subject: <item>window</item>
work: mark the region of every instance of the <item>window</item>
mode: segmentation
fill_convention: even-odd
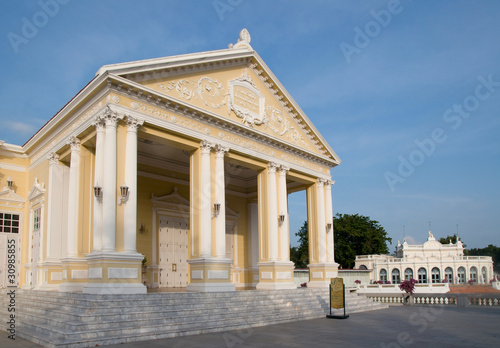
[[[400,277],[400,273],[399,269],[393,269],[392,272],[392,283],[395,284],[399,284],[401,281]]]
[[[411,268],[407,268],[405,271],[405,280],[408,280],[413,279],[413,270]]]
[[[418,279],[419,283],[427,283],[427,272],[425,268],[420,268],[418,271]]]
[[[466,281],[466,272],[464,267],[460,267],[457,272],[458,282],[460,284],[464,284]]]
[[[0,232],[7,233],[19,233],[19,228],[20,218],[19,214],[4,213],[0,213]]]
[[[470,268],[470,279],[474,281],[476,283],[478,283],[478,278],[477,280],[478,273],[477,268],[474,266]]]
[[[364,265],[362,265],[358,268],[361,270],[367,270],[367,267]]]
[[[33,211],[33,231],[35,232],[40,230],[40,224],[41,212],[41,208],[38,208]]]
[[[445,270],[445,277],[451,285],[452,283],[453,285],[453,272],[452,268],[448,267]]]
[[[383,268],[380,272],[380,280],[384,282],[384,284],[387,280],[387,271],[384,269]]]
[[[431,272],[432,279],[432,283],[440,283],[440,272],[439,268],[435,267],[434,267]]]

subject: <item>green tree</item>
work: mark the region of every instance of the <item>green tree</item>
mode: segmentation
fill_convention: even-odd
[[[454,244],[457,242],[457,238],[458,238],[457,234],[455,234],[452,236],[448,235],[448,236],[440,238],[438,241],[442,244],[448,244],[450,243],[450,239],[453,244]],[[466,244],[463,243],[463,240],[462,242],[464,249],[466,248]]]
[[[294,263],[296,268],[306,268],[309,263],[309,253],[308,230],[308,223],[306,220],[303,225],[297,233],[294,234],[299,238],[299,247],[291,247],[290,252],[290,260]]]
[[[340,264],[342,268],[354,268],[356,255],[379,254],[387,254],[389,251],[387,242],[392,243],[392,239],[386,235],[387,233],[378,221],[372,220],[369,217],[356,214],[338,214],[333,218],[334,228],[334,240],[335,258],[336,262]]]
[[[464,251],[464,254],[468,256],[491,256],[493,260],[493,267],[495,272],[500,272],[500,248],[495,246],[491,244],[490,243],[487,247],[483,248],[476,248],[468,249]],[[493,278],[493,275],[490,277]]]

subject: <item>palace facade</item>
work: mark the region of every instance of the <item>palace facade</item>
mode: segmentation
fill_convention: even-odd
[[[0,281],[0,287],[6,287],[8,279],[7,249],[14,243],[16,252],[16,284],[23,288],[100,294],[145,293],[147,288],[186,287],[188,291],[228,291],[237,288],[280,289],[294,288],[293,265],[289,258],[289,215],[287,198],[290,193],[306,190],[309,229],[310,287],[326,287],[337,272],[333,249],[331,170],[340,160],[308,118],[251,46],[249,32],[243,29],[237,43],[227,49],[103,66],[92,80],[22,146],[0,143],[0,230]]]
[[[355,269],[370,269],[372,281],[390,281],[394,284],[398,284],[402,280],[417,279],[421,284],[446,282],[452,284],[463,284],[473,279],[474,283],[487,284],[494,276],[492,256],[464,256],[464,247],[458,237],[456,243],[442,244],[436,240],[430,231],[426,242],[422,245],[409,245],[404,239],[402,245],[399,241],[396,250],[396,256],[380,255],[368,255],[356,256]]]

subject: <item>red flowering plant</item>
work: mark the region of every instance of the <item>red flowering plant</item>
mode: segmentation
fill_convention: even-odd
[[[355,280],[355,284],[361,284],[361,281],[359,280]]]
[[[407,293],[413,294],[415,289],[415,284],[419,282],[413,278],[409,280],[405,280],[400,283],[399,288]]]

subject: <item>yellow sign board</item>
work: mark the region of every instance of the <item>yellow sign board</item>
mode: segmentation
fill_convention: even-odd
[[[330,293],[331,307],[336,309],[343,308],[344,306],[344,295],[343,278],[332,278],[331,280],[330,289]]]

